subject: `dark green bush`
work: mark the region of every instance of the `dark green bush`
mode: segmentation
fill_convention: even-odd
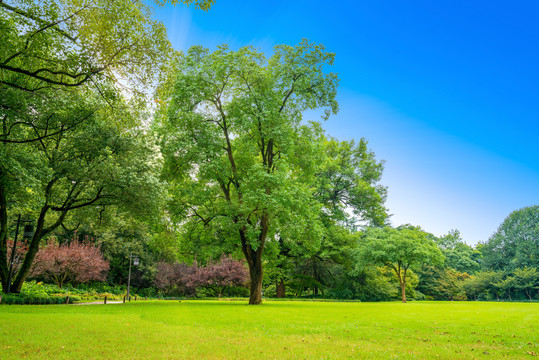
[[[44,296],[29,294],[20,293],[22,294],[3,294],[1,302],[3,304],[25,305],[34,304],[59,304],[72,303],[76,300],[67,296],[52,296],[46,295]]]

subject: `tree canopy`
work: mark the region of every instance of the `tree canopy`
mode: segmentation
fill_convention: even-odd
[[[308,187],[320,154],[320,126],[302,124],[302,111],[309,109],[325,108],[327,117],[338,109],[335,97],[338,80],[336,74],[324,72],[324,67],[333,63],[334,55],[325,51],[322,46],[305,41],[296,46],[279,45],[275,47],[273,56],[269,58],[249,47],[234,52],[223,46],[213,53],[201,47],[191,47],[178,66],[178,74],[170,102],[164,147],[169,170],[182,185],[175,188],[177,198],[183,206],[180,210],[193,221],[212,226],[231,235],[241,247],[250,269],[251,287],[250,304],[261,303],[262,270],[262,256],[266,242],[278,233],[312,232],[315,239],[318,229],[317,206]]]
[[[378,264],[389,268],[394,271],[399,281],[401,289],[402,302],[406,302],[406,278],[408,270],[414,267],[427,263],[435,265],[443,263],[443,256],[436,244],[427,234],[419,228],[408,226],[402,226],[396,229],[388,227],[380,228],[374,228],[367,230],[362,239],[358,253],[360,261],[369,264]]]
[[[512,212],[503,222],[492,236],[485,242],[481,248],[483,256],[483,263],[485,267],[496,270],[511,270],[524,267],[539,267],[539,206],[530,206]]]

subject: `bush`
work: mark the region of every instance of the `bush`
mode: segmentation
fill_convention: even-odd
[[[77,300],[70,298],[72,297],[64,296],[44,295],[26,294],[22,293],[20,294],[3,294],[2,296],[1,303],[4,304],[26,305],[33,304],[59,304],[72,303]]]

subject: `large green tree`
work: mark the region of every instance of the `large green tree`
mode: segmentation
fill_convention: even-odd
[[[458,230],[451,230],[448,234],[436,239],[436,241],[444,254],[445,260],[444,265],[460,272],[465,272],[469,274],[472,274],[481,268],[481,252],[466,244],[462,239]]]
[[[485,242],[481,248],[484,267],[488,269],[511,271],[517,268],[530,267],[528,268],[539,267],[539,206],[530,206],[512,212],[503,222],[492,236]]]
[[[172,53],[164,25],[150,17],[152,10],[144,1],[118,0],[46,0],[42,1],[26,0],[0,1],[0,36],[2,43],[0,50],[0,84],[31,92],[53,87],[75,87],[90,83],[97,87],[104,77],[113,81],[122,87],[140,91],[151,84]],[[214,0],[162,0],[157,3],[192,3],[205,10],[213,4]]]
[[[302,111],[309,109],[325,108],[328,115],[337,111],[336,93],[337,75],[324,72],[324,66],[332,64],[334,55],[325,51],[322,46],[303,41],[297,46],[280,45],[274,48],[274,54],[269,58],[249,47],[231,52],[225,45],[212,53],[201,47],[192,47],[177,65],[178,74],[169,107],[164,148],[170,171],[181,185],[177,187],[177,199],[184,204],[183,213],[189,220],[201,222],[225,233],[234,235],[229,239],[240,245],[249,267],[250,275],[250,304],[260,304],[263,275],[262,258],[267,241],[273,241],[278,232],[289,238],[309,231],[315,240],[320,229],[317,205],[309,188],[320,151],[320,130],[319,126],[302,124]]]
[[[402,226],[396,229],[390,227],[378,228],[373,228],[366,231],[361,240],[358,251],[358,257],[362,263],[385,266],[393,271],[398,279],[401,288],[402,302],[406,303],[406,283],[408,270],[415,266],[420,266],[425,263],[435,265],[443,263],[443,255],[432,238],[426,233],[418,228],[410,226]]]
[[[271,263],[278,267],[276,282],[278,298],[285,295],[285,278],[294,278],[295,283],[309,283],[315,296],[324,288],[335,285],[336,275],[345,268],[351,268],[350,249],[354,246],[355,238],[350,234],[358,224],[383,225],[387,218],[387,212],[384,206],[386,195],[386,188],[379,184],[383,169],[383,162],[377,161],[373,152],[368,149],[366,140],[354,141],[342,141],[323,135],[323,153],[316,169],[312,184],[314,197],[321,207],[320,216],[324,230],[321,241],[313,245],[301,238],[280,238],[278,255],[273,257]]]
[[[141,125],[144,115],[145,101],[153,84],[164,72],[165,66],[173,56],[164,26],[151,18],[151,9],[142,1],[114,0],[73,0],[51,1],[12,0],[0,2],[0,134],[0,273],[5,290],[7,278],[7,241],[11,228],[10,218],[19,212],[32,212],[37,219],[37,229],[24,264],[13,285],[15,291],[20,289],[41,238],[63,224],[75,210],[105,202],[113,181],[117,190],[125,186],[125,195],[138,180],[125,175],[125,170],[113,167],[125,161],[127,154],[140,144],[130,129]],[[193,3],[204,10],[213,4],[213,0],[172,0],[159,3]],[[148,157],[134,158],[133,166],[140,166]],[[129,163],[124,163],[126,171],[132,167]],[[82,162],[75,166],[77,155]],[[102,171],[102,177],[91,179]]]
[[[97,211],[108,205],[121,205],[130,210],[142,212],[149,210],[157,197],[159,185],[155,176],[159,171],[160,161],[142,133],[117,127],[117,116],[136,116],[126,108],[120,112],[121,100],[116,99],[116,111],[92,112],[85,121],[69,131],[56,134],[38,141],[3,147],[1,155],[5,170],[1,177],[0,197],[2,228],[0,248],[0,273],[3,289],[7,290],[8,272],[8,265],[6,240],[8,235],[8,213],[31,213],[35,220],[35,232],[28,244],[29,249],[22,265],[11,286],[12,291],[18,292],[26,278],[42,238],[51,234],[78,212],[90,207]],[[85,109],[78,109],[64,115],[68,118],[80,116],[79,112]],[[102,101],[98,94],[94,94],[96,98],[87,101]]]

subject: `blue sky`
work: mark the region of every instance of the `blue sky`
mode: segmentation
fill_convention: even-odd
[[[383,182],[389,192],[387,204],[394,225],[411,223],[439,236],[457,228],[466,242],[472,244],[487,240],[509,213],[521,207],[539,205],[539,1],[395,1],[246,1],[219,0],[207,13],[181,4],[156,9],[156,17],[165,23],[172,44],[181,51],[198,44],[214,49],[218,45],[226,43],[233,48],[252,45],[267,53],[277,44],[297,44],[304,38],[324,44],[327,50],[337,54],[332,71],[338,73],[341,80],[339,91],[340,113],[323,124],[329,134],[340,139],[366,138],[378,158],[386,161]],[[318,120],[313,112],[305,116]]]

